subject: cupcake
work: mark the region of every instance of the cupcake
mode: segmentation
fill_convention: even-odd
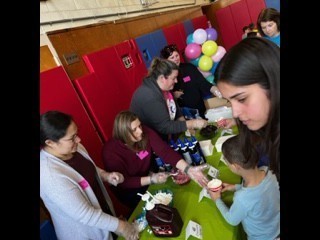
[[[209,189],[210,190],[214,192],[219,191],[222,187],[222,181],[218,179],[211,179],[213,180],[209,181],[207,185]]]

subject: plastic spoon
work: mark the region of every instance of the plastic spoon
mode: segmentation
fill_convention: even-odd
[[[148,191],[146,191],[147,193],[148,194],[152,197],[155,203],[160,203],[160,200],[155,197]]]
[[[149,196],[146,192],[146,194],[137,193],[137,195],[141,196],[141,199],[144,201],[148,201],[149,197]]]
[[[174,173],[169,173],[169,176],[176,176],[180,173],[178,172],[172,172]]]

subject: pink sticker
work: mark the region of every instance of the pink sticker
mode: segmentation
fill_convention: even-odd
[[[87,188],[89,186],[88,182],[84,179],[81,181],[77,183],[81,186],[82,190],[83,189]]]
[[[135,154],[137,154],[137,155],[141,160],[146,157],[149,153],[147,151],[143,150],[144,151],[141,151]]]
[[[191,80],[190,76],[187,76],[183,78],[184,83],[185,82],[187,82],[191,81]]]

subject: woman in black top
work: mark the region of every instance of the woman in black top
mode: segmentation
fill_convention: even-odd
[[[179,66],[179,74],[177,79],[178,81],[175,85],[173,91],[178,103],[181,108],[186,107],[196,109],[199,111],[199,115],[203,118],[205,118],[204,114],[205,114],[206,109],[204,104],[203,97],[212,94],[220,98],[221,94],[217,88],[217,87],[208,82],[197,68],[197,67],[190,63],[180,63],[180,57],[179,52],[176,45],[172,44],[164,47],[161,51],[161,56],[166,59],[175,63]]]

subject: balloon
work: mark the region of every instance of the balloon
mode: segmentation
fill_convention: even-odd
[[[212,73],[207,71],[202,71],[199,67],[198,69],[202,75],[206,78],[211,75],[212,75]]]
[[[212,75],[208,75],[210,76],[206,77],[206,79],[209,83],[214,84],[215,84],[214,80],[214,76]]]
[[[213,28],[208,28],[205,30],[207,34],[207,40],[211,40],[216,41],[217,39],[217,31]]]
[[[212,69],[210,69],[210,71],[213,75],[214,74],[218,65],[218,62],[214,62]]]
[[[217,50],[215,54],[211,56],[211,59],[215,62],[219,62],[225,54],[226,52],[225,48],[221,46],[218,46]]]
[[[201,57],[199,61],[199,68],[203,71],[208,71],[212,68],[213,64],[213,62],[211,58],[205,55],[201,56]]]
[[[193,34],[189,34],[187,37],[186,41],[187,45],[191,43],[193,43],[194,39],[193,41]]]
[[[195,30],[193,34],[193,37],[194,43],[200,44],[204,43],[207,39],[207,34],[205,30],[201,28],[200,28],[196,30]]]
[[[190,59],[194,59],[198,58],[201,54],[201,46],[195,43],[191,43],[187,45],[185,49],[185,56]]]
[[[199,62],[200,58],[199,56],[198,58],[189,60],[190,63],[197,67],[198,67]]]
[[[218,44],[217,46],[216,42],[212,41],[213,40],[209,40],[205,42],[202,46],[202,53],[205,55],[210,57],[210,56],[214,55],[217,51]]]

